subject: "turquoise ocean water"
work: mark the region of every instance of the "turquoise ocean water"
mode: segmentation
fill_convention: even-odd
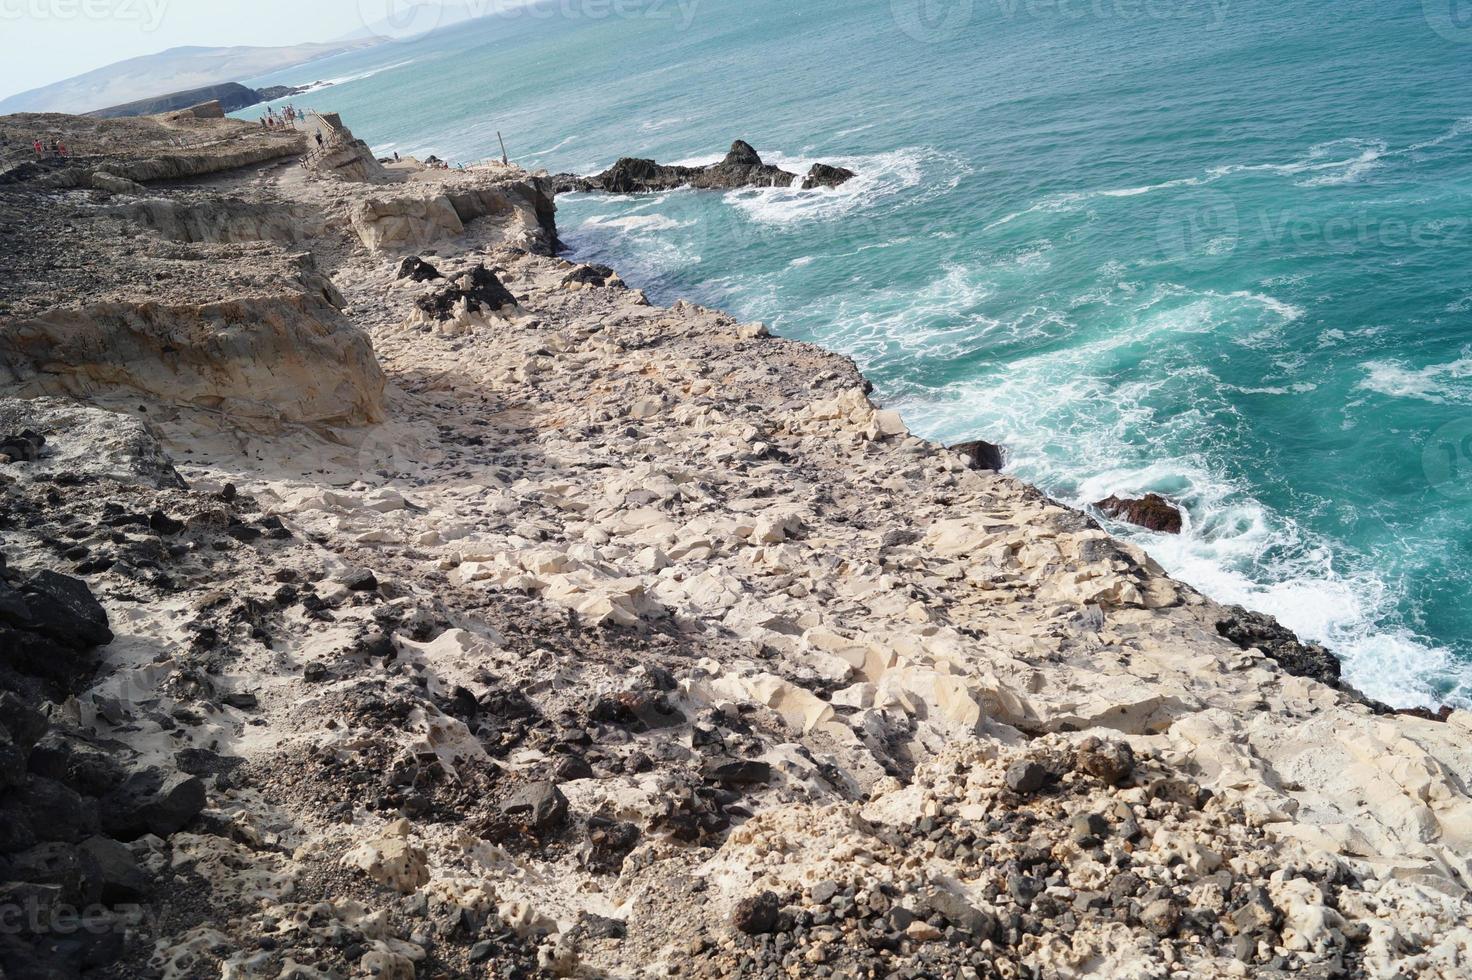
[[[846,164],[861,175],[838,191],[677,192],[651,197],[562,196],[558,224],[577,258],[609,262],[660,302],[685,296],[852,355],[918,433],[947,440],[981,436],[1008,446],[1011,471],[1072,504],[1156,489],[1184,503],[1189,526],[1179,539],[1122,529],[1177,575],[1217,598],[1263,609],[1342,655],[1351,681],[1396,704],[1472,703],[1472,11],[1459,0],[850,0],[559,0],[543,7],[495,10],[483,20],[254,81],[337,83],[295,102],[336,111],[376,149],[470,161],[498,154],[497,129],[517,162],[556,171],[597,172],[624,154],[670,162],[715,160],[739,136],[769,160],[800,171],[816,160]]]

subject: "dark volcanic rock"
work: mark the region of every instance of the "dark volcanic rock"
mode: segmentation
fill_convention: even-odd
[[[615,271],[609,266],[597,264],[585,264],[576,267],[567,273],[562,280],[563,284],[581,283],[600,287],[614,283],[621,283]]]
[[[0,589],[0,616],[16,627],[36,633],[71,649],[80,651],[111,642],[113,638],[106,613],[84,581],[47,570],[35,573],[16,590]]]
[[[585,178],[564,174],[551,179],[556,192],[601,190],[613,193],[639,193],[665,191],[687,186],[699,189],[733,189],[755,187],[793,187],[798,175],[764,163],[750,143],[737,139],[721,162],[703,167],[663,165],[653,160],[640,158],[621,158],[610,168],[597,176]],[[802,189],[838,185],[855,176],[852,171],[817,163],[802,182]]]
[[[1020,794],[1029,795],[1041,789],[1047,780],[1047,770],[1039,763],[1026,760],[1022,760],[1012,764],[1005,773],[1005,782],[1010,789]]]
[[[470,312],[489,312],[517,306],[515,297],[485,265],[481,264],[445,286],[428,295],[415,299],[416,306],[425,313],[442,322],[454,318],[456,308],[461,301],[465,302]]]
[[[953,445],[950,449],[965,457],[971,469],[981,470],[1000,471],[1006,463],[1002,447],[982,440],[976,440]]]
[[[776,930],[780,913],[780,901],[777,895],[770,891],[764,891],[759,894],[742,899],[737,905],[733,913],[732,922],[736,929],[748,935],[768,934]]]
[[[1337,658],[1325,648],[1317,644],[1301,642],[1293,632],[1268,615],[1249,611],[1239,606],[1226,607],[1226,617],[1216,624],[1218,633],[1242,649],[1256,648],[1275,661],[1290,675],[1313,678],[1332,685],[1340,680],[1341,666]]]
[[[41,738],[32,750],[29,761],[30,773],[59,781],[88,796],[101,796],[113,790],[125,780],[126,773],[113,752],[94,744],[80,734],[54,729]]]
[[[129,848],[120,842],[99,836],[87,839],[80,846],[80,850],[87,855],[94,867],[102,901],[112,903],[129,901],[142,896],[150,887],[150,877],[139,866],[135,857]]]
[[[735,140],[721,164],[723,166],[762,166],[763,162],[753,147],[748,143],[742,140]]]
[[[397,280],[407,278],[417,282],[421,282],[439,279],[443,278],[442,274],[432,265],[418,256],[411,256],[405,258],[400,265],[396,276]]]
[[[772,770],[770,764],[759,761],[740,760],[728,762],[714,762],[705,769],[704,775],[707,780],[729,787],[737,787],[766,784],[772,779]]]
[[[44,436],[28,429],[16,434],[0,439],[0,457],[5,457],[10,461],[20,461],[31,462],[37,460],[46,441]]]
[[[1109,516],[1158,532],[1180,534],[1183,524],[1183,516],[1180,510],[1159,494],[1152,493],[1137,499],[1112,496],[1098,502],[1094,505]]]
[[[56,841],[75,843],[97,833],[99,827],[98,806],[94,799],[84,797],[60,782],[42,777],[32,777],[22,797],[8,802],[6,811],[0,811],[0,824],[12,820],[29,825],[36,841]],[[9,810],[12,802],[15,809]]]
[[[103,828],[111,835],[122,840],[132,840],[149,833],[162,837],[166,837],[184,828],[206,805],[205,783],[198,777],[179,773],[167,773],[159,769],[146,769],[131,774],[123,784],[105,799],[103,810]]]
[[[813,165],[808,174],[804,177],[801,188],[805,190],[809,190],[821,187],[837,187],[858,175],[854,172],[845,168],[818,163]]]
[[[568,810],[567,799],[557,787],[549,782],[537,782],[523,787],[503,803],[501,809],[504,814],[517,820],[539,835],[546,835],[557,831],[566,822]]]

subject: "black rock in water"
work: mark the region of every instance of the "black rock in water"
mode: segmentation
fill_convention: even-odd
[[[1138,499],[1113,496],[1097,502],[1095,506],[1109,516],[1158,532],[1179,534],[1183,526],[1183,516],[1181,510],[1157,493],[1150,493]]]
[[[663,165],[651,159],[637,158],[621,158],[609,169],[591,178],[562,173],[551,179],[555,193],[602,191],[613,193],[642,193],[666,191],[688,186],[698,189],[736,189],[754,187],[792,187],[798,184],[798,175],[764,163],[755,149],[746,141],[736,140],[720,162],[703,167]],[[856,175],[850,170],[817,163],[801,183],[801,189],[837,186]]]
[[[801,188],[805,190],[809,190],[821,187],[837,187],[858,175],[854,172],[845,168],[818,163],[813,166],[803,180]]]
[[[722,162],[721,166],[762,166],[763,162],[755,150],[749,143],[739,139],[734,141],[727,155]]]

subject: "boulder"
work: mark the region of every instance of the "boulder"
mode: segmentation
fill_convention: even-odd
[[[44,436],[30,429],[0,439],[0,462],[32,462],[40,458],[41,451],[46,441]]]
[[[156,767],[133,772],[119,788],[105,798],[103,810],[103,827],[110,835],[122,840],[132,840],[147,834],[166,837],[184,828],[199,814],[206,804],[205,784],[199,777],[180,773],[168,773]]]
[[[1074,765],[1077,770],[1092,776],[1109,786],[1118,786],[1133,774],[1134,765],[1133,751],[1127,743],[1115,741],[1105,741],[1095,737],[1088,737],[1080,743],[1075,754]]]
[[[52,730],[43,736],[34,747],[29,757],[29,772],[62,782],[85,795],[95,797],[105,795],[120,786],[127,775],[114,752],[95,744],[75,732]]]
[[[1160,494],[1150,493],[1142,498],[1125,498],[1111,496],[1094,504],[1098,509],[1109,516],[1153,531],[1172,534],[1180,534],[1183,524],[1183,516],[1180,510]]]
[[[556,832],[566,822],[568,811],[568,800],[553,783],[543,781],[529,784],[523,787],[502,803],[501,812],[541,836]]]
[[[1048,775],[1047,770],[1039,763],[1028,760],[1019,760],[1011,765],[1006,771],[1004,778],[1009,789],[1021,795],[1031,795],[1041,789],[1047,781]]]
[[[96,800],[81,795],[59,781],[33,776],[22,791],[6,802],[5,810],[0,811],[0,825],[12,821],[29,826],[35,841],[42,842],[54,841],[76,843],[97,833],[99,828],[99,808]]]
[[[780,901],[777,895],[770,891],[764,891],[756,895],[745,898],[738,902],[732,916],[732,923],[737,930],[747,935],[757,935],[768,934],[776,931],[780,914]]]
[[[100,872],[89,853],[73,844],[48,841],[8,857],[8,877],[21,882],[59,887],[64,900],[71,904],[84,905],[95,903],[101,899]]]
[[[482,319],[490,313],[517,309],[517,299],[484,264],[480,264],[447,284],[414,300],[424,322],[446,324],[476,318]]]
[[[13,624],[29,629],[74,650],[85,650],[112,642],[113,637],[106,612],[82,580],[47,570],[33,574],[19,589],[29,613],[29,621]]]
[[[727,155],[722,161],[721,166],[731,167],[738,166],[762,166],[763,162],[755,150],[749,143],[739,139],[734,141]]]
[[[83,841],[79,849],[86,854],[93,867],[101,899],[105,903],[127,902],[142,896],[149,889],[151,882],[149,875],[142,870],[131,850],[124,844],[106,837],[96,836]]]
[[[407,837],[409,826],[407,820],[400,820],[391,825],[384,837],[363,842],[344,856],[343,864],[360,870],[379,883],[392,888],[403,894],[411,894],[430,879],[427,854],[424,849],[410,843]]]

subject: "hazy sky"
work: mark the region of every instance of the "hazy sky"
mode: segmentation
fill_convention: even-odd
[[[0,98],[67,78],[117,61],[181,45],[253,45],[278,46],[336,39],[359,30],[366,22],[381,23],[402,0],[0,0]]]

